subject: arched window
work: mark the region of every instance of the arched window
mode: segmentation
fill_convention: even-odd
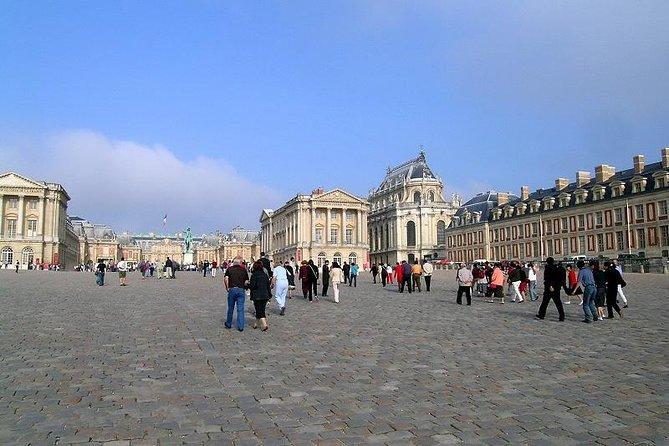
[[[407,246],[416,246],[416,229],[415,224],[412,220],[407,223],[406,231],[407,241]]]
[[[342,254],[339,252],[334,253],[333,262],[335,262],[339,264],[341,267],[342,263]]]
[[[433,191],[430,191],[428,197],[428,201],[430,202],[434,202],[435,200],[435,195]]]
[[[320,252],[318,255],[317,262],[318,267],[321,267],[324,263],[326,259],[326,255],[324,252]]]
[[[34,259],[34,252],[32,248],[30,247],[25,247],[22,251],[22,263],[26,265],[31,264],[33,263]]]
[[[440,245],[445,245],[446,241],[446,226],[444,221],[440,220],[437,223],[437,244]]]
[[[357,263],[357,255],[353,252],[349,254],[349,264]]]
[[[420,192],[416,191],[413,196],[413,198],[414,204],[419,205],[421,204],[421,196]]]
[[[13,263],[13,251],[11,247],[4,247],[2,250],[2,263],[5,264],[9,264]]]

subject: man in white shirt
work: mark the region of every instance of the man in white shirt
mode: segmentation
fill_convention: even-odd
[[[434,271],[434,267],[431,262],[424,260],[422,266],[424,279],[426,287],[426,291],[430,293],[431,277]]]
[[[119,273],[120,286],[126,286],[126,277],[128,269],[128,265],[126,261],[125,262],[124,257],[121,257],[121,259],[118,263],[117,265],[118,275]]]

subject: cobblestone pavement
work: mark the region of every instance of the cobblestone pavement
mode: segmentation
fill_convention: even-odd
[[[473,307],[456,306],[452,273],[438,272],[432,293],[398,294],[395,288],[383,289],[364,275],[356,289],[344,287],[340,305],[324,300],[311,304],[298,297],[288,301],[288,315],[279,318],[273,305],[269,332],[223,330],[222,319],[225,309],[221,278],[205,279],[194,273],[179,273],[176,280],[140,280],[137,274],[129,274],[129,287],[118,287],[115,275],[108,275],[108,286],[96,287],[92,273],[0,272],[0,444],[70,444],[87,443],[112,445],[221,444],[249,445],[312,444],[329,445],[369,443],[406,444],[566,445],[573,444],[668,444],[668,391],[667,305],[669,277],[654,275],[627,275],[630,306],[624,318],[588,325],[581,323],[581,306],[567,306],[567,321],[559,324],[554,306],[545,321],[534,321],[537,303],[494,305],[475,299]]]

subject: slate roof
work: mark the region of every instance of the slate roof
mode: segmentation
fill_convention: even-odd
[[[437,179],[428,164],[426,159],[425,152],[421,150],[417,157],[392,168],[388,168],[385,176],[380,185],[380,189],[390,186],[395,183],[400,183],[404,180],[426,178]]]
[[[480,193],[459,207],[454,216],[461,216],[468,210],[470,213],[481,212],[481,216],[480,221],[482,222],[488,219],[491,210],[498,205],[497,191],[485,191],[487,192]],[[520,200],[520,198],[513,194],[508,194],[509,203],[514,203]]]

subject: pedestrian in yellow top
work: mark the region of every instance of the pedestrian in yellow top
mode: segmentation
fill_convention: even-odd
[[[413,290],[415,291],[416,288],[418,288],[418,292],[421,292],[421,276],[423,272],[423,270],[421,266],[418,261],[419,260],[415,260],[411,270],[413,282]]]

